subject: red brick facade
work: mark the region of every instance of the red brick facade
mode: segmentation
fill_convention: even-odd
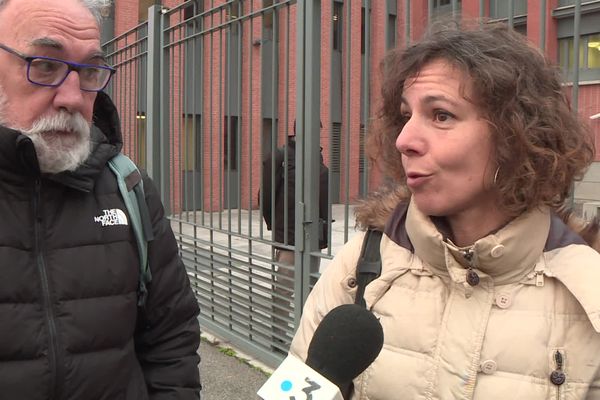
[[[240,208],[257,208],[256,193],[260,183],[262,121],[261,98],[261,46],[250,43],[262,36],[262,25],[258,17],[254,23],[243,23],[241,62],[241,163],[238,167],[242,183],[239,199]],[[342,81],[342,137],[340,157],[344,161],[348,152],[349,165],[340,174],[340,202],[353,202],[359,194],[359,134],[361,127],[361,102],[364,96],[362,83],[361,24],[361,1],[344,1],[352,6],[349,24],[345,21],[342,45],[343,62],[341,67]],[[220,42],[215,36],[204,45],[204,58],[211,61],[204,68],[204,125],[213,127],[213,131],[203,136],[204,163],[202,169],[209,183],[205,188],[202,209],[209,211],[222,208],[218,194],[224,191],[223,180],[208,176],[211,172],[216,174],[223,169],[223,159],[215,154],[220,136],[219,127],[223,127],[222,110],[225,104],[225,97],[215,95],[224,91],[223,68],[227,65],[226,52],[221,50],[226,37],[223,32]],[[279,118],[278,145],[283,144],[287,133],[291,132],[296,110],[296,4],[281,8],[278,22],[282,39],[289,36],[289,49],[287,39],[279,40],[279,54],[286,54],[286,62],[279,63],[279,77],[277,111]],[[332,49],[331,38],[332,2],[321,2],[321,120],[323,125],[321,140],[325,162],[329,165],[331,125],[330,105]],[[387,1],[375,0],[371,2],[369,77],[369,106],[372,117],[377,111],[381,78],[379,64],[386,50],[386,24],[388,20]],[[187,83],[181,78],[180,65],[185,53],[176,52],[171,61],[173,72],[170,76],[172,103],[170,124],[173,150],[170,161],[176,165],[185,164],[179,133],[183,129],[181,115],[179,96]],[[557,0],[547,2],[546,21],[540,21],[540,1],[528,0],[527,35],[535,43],[540,43],[540,23],[546,23],[545,51],[553,59],[557,59],[557,22],[552,16],[552,10],[557,7]],[[138,0],[115,0],[115,37],[138,25]],[[600,112],[600,84],[581,85],[579,92],[579,110],[584,119]],[[418,38],[426,28],[428,0],[412,0],[410,4],[410,39]],[[171,173],[172,194],[171,205],[173,210],[181,210],[181,168],[175,166]],[[396,45],[406,44],[405,31],[404,1],[398,0]],[[466,18],[480,16],[479,0],[462,0],[462,13]],[[128,116],[136,114],[132,104],[121,104],[117,101],[120,108],[126,111],[123,120],[125,135],[130,134]],[[211,17],[206,26],[216,26],[227,21],[228,16],[224,13]],[[600,147],[600,119],[589,120],[597,142]],[[382,177],[374,168],[369,186],[376,186]],[[164,7],[176,7],[179,1],[164,1]],[[350,26],[351,44],[348,48],[346,27]],[[345,138],[348,121],[351,134],[349,142]],[[254,1],[255,12],[262,8],[262,2]],[[174,31],[170,40],[176,40],[180,37]],[[222,0],[209,2],[217,7]],[[244,1],[242,7],[249,7],[250,2]],[[348,186],[350,197],[344,198]],[[131,82],[130,90],[137,90]],[[251,10],[244,9],[244,14],[249,14]],[[490,15],[487,8],[483,15]],[[243,171],[254,171],[251,175]]]

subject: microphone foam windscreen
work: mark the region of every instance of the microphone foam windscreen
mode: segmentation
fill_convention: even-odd
[[[377,318],[369,311],[361,306],[353,304],[344,304],[333,309],[325,316],[315,331],[314,335],[308,349],[306,364],[318,372],[330,381],[339,386],[347,384],[366,369],[375,359],[381,351],[383,344],[383,329]]]

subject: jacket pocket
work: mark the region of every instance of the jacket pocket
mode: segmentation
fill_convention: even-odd
[[[550,351],[550,367],[549,382],[550,394],[549,399],[556,400],[564,400],[565,398],[567,379],[566,358],[564,349],[555,348]]]

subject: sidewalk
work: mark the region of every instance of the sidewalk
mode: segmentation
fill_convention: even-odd
[[[201,400],[242,400],[259,399],[256,393],[268,378],[268,374],[272,373],[272,369],[254,360],[248,356],[231,347],[226,343],[208,334],[203,334],[199,352],[201,356],[200,373],[203,388],[201,394]]]

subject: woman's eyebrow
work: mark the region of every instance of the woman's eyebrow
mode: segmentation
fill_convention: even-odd
[[[437,102],[445,102],[455,107],[459,107],[459,103],[452,99],[446,96],[440,95],[427,95],[419,100],[419,103],[426,105]],[[402,105],[410,106],[407,100],[404,96],[401,96],[400,101]]]
[[[458,102],[446,96],[440,95],[428,95],[421,99],[421,103],[426,104],[430,104],[436,102],[445,102],[455,107],[459,106]]]

